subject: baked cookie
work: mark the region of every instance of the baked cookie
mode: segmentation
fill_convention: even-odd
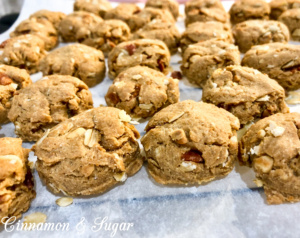
[[[113,83],[109,88],[105,98],[106,102],[108,106],[116,107],[125,111],[131,116],[137,118],[143,118],[150,117],[163,108],[171,104],[178,102],[179,98],[179,92],[178,81],[179,80],[167,77],[162,73],[147,67],[139,66],[135,66],[123,71],[115,78]]]
[[[25,141],[36,141],[41,138],[44,132],[63,121],[69,118],[93,107],[93,103],[92,96],[86,84],[74,77],[57,75],[53,75],[44,78],[19,91],[13,98],[11,109],[8,114],[8,118],[14,123],[16,136],[17,135]]]
[[[270,78],[274,79],[283,87],[287,90],[295,90],[300,88],[300,47],[299,45],[295,45],[279,43],[272,43],[268,44],[254,47],[246,53],[242,61],[242,65],[250,67],[257,69],[263,73],[268,74]]]
[[[282,114],[280,113],[263,119],[251,126],[241,140],[240,145],[240,161],[244,164],[252,166],[256,174],[256,183],[259,187],[263,187],[265,192],[268,204],[280,204],[286,202],[296,202],[300,201],[300,142],[300,113],[294,113]]]
[[[197,22],[190,24],[182,34],[180,42],[180,45],[182,53],[185,51],[188,46],[189,45],[208,40],[213,39],[220,39],[224,41],[229,43],[233,43],[233,36],[229,24],[225,24],[220,22],[214,21],[209,21],[207,22]]]
[[[271,11],[270,15],[271,19],[277,20],[280,15],[285,11],[289,9],[298,8],[300,8],[300,0],[273,0],[268,4],[270,4],[271,10]]]
[[[227,66],[232,65],[240,65],[240,54],[238,49],[235,45],[219,40],[212,39],[192,45],[189,45],[187,49],[183,53],[181,69],[183,73],[188,79],[191,83],[195,84],[200,87],[202,87],[215,70],[219,68],[223,69]]]
[[[55,74],[66,75],[70,75],[78,78],[85,82],[90,88],[100,83],[104,79],[106,71],[104,56],[101,51],[85,45],[79,44],[72,44],[57,49],[51,52],[45,57],[41,60],[39,69],[42,71],[43,75],[50,75]]]
[[[125,42],[118,45],[110,52],[108,57],[109,77],[112,79],[116,77],[120,72],[128,68],[139,65],[148,67],[159,71],[165,74],[169,73],[170,53],[167,47],[161,40],[142,39]]]
[[[68,15],[60,22],[59,27],[59,32],[61,37],[64,42],[74,42],[79,41],[88,37],[91,33],[91,29],[92,29],[100,24],[99,23],[103,22],[102,18],[92,13],[81,11],[77,11]]]
[[[150,120],[146,128],[146,134],[141,140],[145,151],[148,163],[148,171],[155,181],[162,184],[199,184],[213,180],[217,177],[227,175],[233,168],[238,152],[238,145],[236,133],[240,126],[237,118],[228,112],[213,105],[204,103],[187,100],[169,106],[154,115]]]
[[[171,54],[175,54],[177,52],[179,44],[180,36],[181,38],[179,31],[176,26],[175,24],[169,22],[165,22],[161,20],[157,19],[159,20],[154,19],[154,20],[150,22],[140,29],[133,34],[131,38],[134,39],[155,39],[163,41],[167,46],[169,49]]]
[[[36,194],[34,190],[34,183],[31,171],[28,165],[28,155],[30,150],[22,148],[22,140],[18,138],[11,138],[5,137],[0,139],[0,207],[0,224],[5,222],[8,218],[13,217],[20,218],[22,214],[28,210],[30,206],[31,201],[35,198]]]
[[[126,180],[127,176],[132,176],[141,168],[143,161],[140,151],[138,142],[139,134],[133,125],[130,125],[130,117],[123,111],[115,108],[107,107],[99,107],[87,111],[61,123],[44,134],[44,135],[37,143],[34,150],[37,157],[36,167],[40,177],[46,184],[50,190],[56,193],[62,192],[67,195],[74,196],[97,194],[102,193]]]
[[[38,21],[42,19],[45,19],[51,22],[55,28],[57,31],[59,26],[59,25],[61,21],[66,15],[66,14],[61,12],[57,12],[46,10],[40,10],[30,15],[30,19],[37,19]]]
[[[169,10],[172,14],[175,20],[176,19],[177,19],[179,15],[179,5],[177,1],[175,0],[147,0],[145,7],[150,7],[154,8],[165,9]]]
[[[300,8],[296,8],[298,9],[292,9],[288,10],[281,14],[278,20],[284,23],[288,28],[290,32],[291,38],[296,41],[300,41]]]
[[[254,69],[240,66],[229,66],[224,69],[217,69],[207,81],[203,88],[203,92],[202,99],[204,102],[211,103],[230,112],[234,115],[239,118],[241,126],[249,123],[277,113],[288,113],[289,110],[284,100],[285,98],[285,90],[274,80]]]
[[[244,21],[254,19],[267,20],[269,19],[270,11],[270,7],[268,3],[264,0],[239,0],[234,2],[234,3],[231,7],[229,12],[230,16],[230,19],[232,24],[236,24]]]
[[[32,82],[29,75],[26,70],[17,68],[15,67],[4,65],[0,65],[0,124],[2,124],[8,122],[7,114],[11,107],[11,103],[14,96],[17,91],[30,85]]]
[[[104,18],[105,14],[110,10],[113,9],[110,2],[106,0],[76,0],[74,4],[74,11],[84,11],[93,13],[100,16],[100,17]]]
[[[38,71],[38,66],[40,61],[47,53],[45,50],[45,44],[41,38],[35,35],[27,34],[11,38],[1,43],[0,48],[0,63],[13,66],[20,68],[25,69],[31,74],[32,74]]]
[[[234,26],[232,30],[236,45],[238,45],[240,52],[244,53],[249,50],[252,46],[275,42],[281,42],[286,43],[289,41],[290,35],[287,26],[280,22],[271,20],[249,20],[238,24]]]
[[[229,20],[229,15],[225,10],[220,0],[191,0],[185,3],[185,12],[186,16],[185,21],[185,25],[187,26],[192,23],[197,22],[218,21],[223,23],[227,23]]]

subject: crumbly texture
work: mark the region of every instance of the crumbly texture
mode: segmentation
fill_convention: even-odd
[[[179,15],[179,5],[177,1],[175,0],[147,0],[146,4],[145,5],[146,7],[150,7],[162,9],[166,9],[170,11],[175,19],[177,19]]]
[[[148,67],[159,71],[165,74],[169,73],[170,53],[167,47],[163,42],[158,40],[144,39],[140,39],[131,41],[124,42],[116,46],[109,54],[108,58],[109,76],[111,79],[115,78],[118,74],[128,68],[139,65]]]
[[[300,113],[281,114],[281,113],[266,118],[259,121],[250,127],[246,134],[242,138],[240,144],[240,153],[239,158],[242,163],[252,166],[256,174],[256,184],[259,186],[263,186],[266,196],[268,204],[280,204],[286,202],[296,202],[300,201],[300,117]]]
[[[102,51],[96,49],[85,45],[79,44],[72,44],[57,49],[51,52],[45,57],[41,60],[39,69],[42,71],[43,75],[53,75],[51,74],[70,75],[76,77],[80,79],[84,82],[90,87],[92,87],[100,83],[104,79],[106,71],[105,63],[104,58]]]
[[[74,42],[79,41],[86,38],[91,34],[91,30],[98,25],[103,22],[102,18],[92,13],[83,11],[77,11],[68,15],[60,22],[59,27],[59,32],[61,37],[64,42]]]
[[[154,19],[154,20],[150,22],[143,27],[137,31],[132,35],[132,39],[155,39],[163,41],[167,46],[169,49],[171,54],[175,54],[177,52],[181,35],[175,24],[168,22],[163,22],[162,20],[158,20]]]
[[[242,60],[242,65],[254,68],[262,72],[263,73],[268,74],[270,78],[274,79],[283,87],[287,90],[295,90],[300,88],[300,45],[295,45],[279,43],[272,43],[268,44],[254,47],[247,52]]]
[[[22,140],[18,138],[11,138],[5,137],[0,139],[0,208],[0,226],[1,224],[2,218],[4,222],[7,218],[15,216],[16,218],[20,218],[22,214],[28,210],[30,206],[31,201],[35,198],[36,194],[34,190],[34,183],[31,171],[28,165],[28,155],[30,150],[22,148]]]
[[[287,26],[280,22],[271,20],[249,20],[238,24],[234,26],[232,30],[235,41],[235,43],[239,48],[242,53],[244,53],[249,50],[252,46],[256,45],[260,45],[275,42],[281,42],[286,43],[290,40],[290,35]]]
[[[36,12],[31,15],[30,14],[30,19],[34,19],[33,18],[38,20],[45,19],[51,22],[57,31],[59,26],[59,25],[61,21],[66,15],[66,14],[61,12],[57,12],[46,10],[41,10]]]
[[[115,108],[107,107],[99,107],[87,111],[59,124],[44,135],[42,139],[38,141],[34,149],[37,158],[36,167],[40,177],[52,192],[57,193],[61,192],[71,196],[89,195],[102,193],[126,180],[127,176],[132,176],[141,168],[143,161],[140,151],[137,139],[140,135],[133,125],[129,125],[130,118],[125,112]]]
[[[288,28],[290,32],[291,38],[296,41],[300,41],[300,8],[296,8],[298,9],[291,9],[284,12],[278,19],[280,21],[284,23]]]
[[[230,65],[240,65],[240,54],[238,49],[235,45],[225,42],[221,40],[216,40],[212,39],[214,40],[209,40],[192,45],[189,45],[187,49],[184,51],[182,61],[181,69],[183,73],[188,79],[191,83],[195,84],[200,87],[202,87],[215,70],[220,68],[222,69]]]
[[[5,41],[0,44],[0,63],[17,67],[22,69],[26,69],[30,74],[32,74],[38,71],[38,66],[40,61],[47,53],[45,50],[45,45],[42,39],[34,35],[27,34],[11,38]]]
[[[282,13],[289,9],[298,8],[300,8],[300,0],[272,0],[270,3],[271,10],[270,17],[272,19],[277,20]]]
[[[154,115],[156,112],[169,105],[178,102],[179,98],[179,93],[178,80],[166,76],[162,73],[147,67],[135,66],[122,72],[115,78],[113,83],[109,88],[105,98],[107,105],[124,110],[131,116],[137,118],[145,118]]]
[[[220,69],[215,71],[212,76],[203,87],[203,94],[202,99],[204,102],[211,103],[230,112],[234,115],[239,118],[241,126],[249,123],[269,116],[278,113],[288,113],[289,110],[284,100],[285,98],[285,90],[274,80],[256,70],[247,67],[237,66],[230,66],[222,70]]]
[[[0,65],[0,124],[6,123],[9,121],[7,117],[8,111],[10,110],[11,106],[12,100],[17,91],[30,85],[32,82],[29,75],[26,70],[17,68],[12,66],[2,65]]]
[[[232,24],[236,24],[247,20],[254,19],[268,20],[269,19],[270,11],[270,7],[268,3],[264,0],[239,0],[234,2],[234,3],[231,7],[229,12],[230,16],[230,19]]]
[[[151,118],[146,128],[146,134],[141,140],[145,151],[148,163],[148,171],[155,181],[162,184],[198,184],[211,181],[217,177],[227,175],[233,168],[238,152],[238,143],[236,137],[236,131],[240,126],[237,118],[228,112],[213,105],[195,101],[187,100],[171,105],[157,113]]]
[[[11,109],[8,114],[8,118],[14,123],[16,136],[17,135],[25,141],[36,141],[40,139],[45,131],[73,116],[78,114],[93,107],[92,95],[87,86],[80,80],[74,77],[68,76],[53,75],[51,76],[42,78],[42,79],[19,91],[13,98]]]
[[[106,0],[76,0],[74,4],[74,11],[83,11],[90,12],[94,14],[98,15],[103,18],[104,18],[105,14],[113,8],[110,2]]]
[[[182,53],[184,52],[189,45],[208,40],[213,39],[219,39],[229,43],[233,43],[233,36],[229,24],[225,24],[220,22],[214,21],[209,21],[207,22],[197,22],[190,24],[182,34],[181,36],[180,45]]]

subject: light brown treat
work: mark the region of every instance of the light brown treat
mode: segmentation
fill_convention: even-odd
[[[175,20],[176,19],[177,19],[179,15],[179,5],[177,1],[175,0],[147,0],[146,4],[144,5],[147,7],[157,8],[161,9],[165,9],[169,10],[172,14]]]
[[[88,37],[91,33],[91,29],[92,29],[98,25],[99,23],[103,22],[102,18],[92,13],[81,11],[77,11],[68,15],[60,22],[59,27],[59,32],[61,37],[64,42],[72,42],[79,41]]]
[[[140,151],[138,142],[139,134],[133,125],[129,125],[130,117],[123,111],[115,108],[107,107],[99,107],[87,111],[59,124],[44,135],[42,139],[38,141],[34,149],[37,160],[36,167],[40,177],[46,184],[50,190],[56,193],[62,192],[71,196],[87,195],[103,193],[114,186],[126,180],[127,176],[132,176],[141,168],[143,161]]]
[[[208,40],[213,39],[219,39],[229,43],[233,43],[233,36],[229,24],[225,24],[220,22],[214,21],[210,21],[206,22],[196,22],[189,25],[183,33],[181,37],[180,44],[181,49],[182,53],[184,52],[189,45]]]
[[[225,10],[220,0],[191,0],[185,3],[185,12],[186,16],[185,21],[185,25],[187,26],[192,23],[197,22],[218,21],[224,23],[228,23],[229,19],[229,15]]]
[[[264,0],[239,0],[234,2],[234,3],[231,7],[229,12],[230,16],[230,19],[232,24],[236,24],[244,21],[254,19],[267,20],[269,19],[270,11],[270,7],[268,3]]]
[[[223,109],[218,108],[211,104],[207,104],[202,102],[196,102],[189,100],[173,104],[163,109],[151,118],[146,128],[146,134],[141,140],[145,151],[148,163],[148,171],[155,181],[162,184],[199,184],[213,180],[217,177],[227,175],[233,168],[238,152],[238,145],[236,133],[240,126],[237,118]]]
[[[41,10],[32,14],[29,19],[37,19],[38,21],[42,19],[45,19],[51,22],[54,26],[57,31],[58,29],[58,27],[61,21],[66,15],[66,14],[61,12],[57,12],[46,10]]]
[[[250,67],[257,69],[263,73],[268,74],[270,78],[274,79],[283,87],[287,90],[295,90],[300,88],[300,46],[280,43],[272,43],[268,44],[254,47],[246,53],[242,61],[242,65]]]
[[[74,11],[84,11],[93,13],[100,16],[100,17],[104,18],[105,14],[112,9],[113,9],[110,2],[106,0],[76,0],[74,4]]]
[[[291,38],[296,41],[300,41],[300,8],[296,8],[298,9],[291,9],[284,12],[278,19],[280,21],[284,23],[288,28],[290,32]]]
[[[104,56],[101,51],[85,45],[79,44],[72,44],[57,49],[53,51],[41,60],[40,65],[40,71],[42,71],[43,75],[53,75],[51,74],[70,75],[76,77],[80,79],[84,82],[90,87],[92,87],[100,83],[104,79],[106,71]]]
[[[15,133],[25,141],[36,141],[41,138],[45,131],[73,116],[78,114],[93,107],[93,102],[91,93],[86,85],[79,79],[69,76],[54,75],[45,77],[33,84],[21,90],[13,98],[11,109],[8,114],[8,118],[15,124]]]
[[[17,91],[30,85],[32,82],[29,75],[26,70],[17,68],[15,67],[4,65],[0,65],[0,124],[6,123],[9,121],[7,117],[8,112],[10,109],[12,100]]]
[[[167,47],[163,42],[158,40],[144,39],[140,39],[131,41],[124,42],[116,46],[109,54],[108,58],[109,76],[111,79],[115,78],[118,74],[128,68],[139,65],[142,66],[146,66],[166,74],[169,72],[170,53]]]
[[[274,80],[256,70],[247,67],[237,66],[229,66],[224,69],[225,70],[219,69],[214,72],[203,88],[203,92],[202,99],[204,102],[211,103],[230,112],[234,115],[239,118],[241,125],[245,125],[256,120],[264,118],[277,113],[288,113],[289,110],[284,100],[285,98],[285,90]]]
[[[266,196],[268,204],[280,204],[286,202],[296,202],[300,201],[300,144],[300,114],[296,113],[282,114],[280,113],[266,118],[259,121],[255,124],[251,126],[241,140],[240,145],[240,154],[239,158],[242,163],[252,166],[256,174],[256,179],[255,181],[258,186],[263,186]]]
[[[22,148],[22,140],[18,138],[11,138],[5,137],[0,139],[0,207],[0,226],[1,222],[5,222],[8,218],[13,217],[20,218],[22,214],[28,210],[30,206],[31,201],[35,198],[36,194],[34,190],[34,183],[31,171],[28,165],[28,155],[30,150]]]
[[[132,39],[155,39],[163,41],[167,46],[169,49],[171,54],[175,54],[177,52],[179,44],[180,36],[180,34],[175,24],[167,22],[163,22],[162,20],[158,20],[154,19],[154,20],[150,22],[143,27],[137,31],[132,35]]]
[[[289,9],[298,8],[300,8],[300,0],[272,0],[270,3],[271,10],[271,14],[270,15],[271,19],[277,20],[281,14],[285,11]]]
[[[171,104],[178,102],[179,98],[179,92],[178,81],[179,80],[167,77],[164,74],[150,68],[141,66],[135,66],[123,71],[115,78],[113,83],[109,88],[105,98],[107,105],[124,110],[131,116],[137,118],[143,118],[150,117],[163,108]]]
[[[31,74],[32,74],[38,71],[38,66],[40,61],[47,53],[45,50],[45,44],[41,38],[35,35],[26,34],[11,38],[1,43],[0,48],[0,63],[13,66],[20,68],[25,69]]]
[[[277,21],[267,20],[249,20],[238,24],[234,26],[232,30],[236,45],[238,45],[240,52],[244,53],[249,50],[252,46],[275,42],[279,42],[288,43],[290,36],[288,28],[282,23]]]

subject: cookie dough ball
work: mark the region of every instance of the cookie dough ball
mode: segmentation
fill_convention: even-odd
[[[106,70],[105,64],[104,57],[103,53],[99,50],[95,49],[91,47],[80,44],[75,44],[62,47],[51,52],[45,57],[41,60],[40,65],[40,71],[42,71],[43,75],[59,74],[62,75],[70,75],[76,77],[80,79],[84,82],[90,87],[92,87],[100,83],[104,79]]]
[[[247,20],[254,19],[259,19],[264,20],[262,19],[268,20],[269,18],[270,11],[270,7],[268,3],[264,0],[238,0],[232,5],[229,12],[230,16],[230,19],[232,24],[236,24]]]
[[[242,65],[250,67],[257,69],[263,73],[268,74],[270,78],[274,79],[283,87],[287,90],[295,90],[300,88],[300,46],[280,43],[272,43],[268,44],[254,47],[246,53],[242,61]]]
[[[240,54],[238,49],[235,45],[219,40],[215,40],[213,39],[188,46],[183,55],[181,69],[183,73],[188,79],[191,83],[195,84],[200,87],[202,87],[215,70],[219,68],[223,69],[227,66],[232,65],[240,65]]]
[[[289,9],[298,8],[300,8],[300,0],[272,0],[270,3],[271,11],[270,15],[271,19],[277,20],[281,14],[285,11]]]
[[[36,12],[31,15],[30,14],[30,19],[37,19],[38,21],[44,19],[45,19],[51,22],[57,31],[58,29],[58,27],[61,21],[61,20],[67,15],[61,12],[57,12],[46,10],[41,10]]]
[[[103,18],[104,18],[105,14],[110,10],[113,9],[110,2],[106,0],[76,0],[74,4],[74,11],[83,11],[90,12],[94,14],[98,15]]]
[[[177,52],[179,44],[180,36],[179,30],[177,28],[175,24],[167,22],[165,22],[161,20],[153,20],[137,31],[132,35],[132,39],[155,39],[163,41],[167,46],[169,49],[171,54],[175,54]]]
[[[179,5],[177,1],[175,0],[147,0],[146,4],[144,5],[147,7],[157,8],[161,9],[165,9],[169,10],[172,14],[175,20],[179,15]]]
[[[155,181],[162,184],[198,184],[211,181],[220,176],[227,175],[233,168],[238,152],[238,145],[236,132],[239,128],[239,123],[237,118],[228,112],[213,105],[200,102],[196,102],[189,100],[171,105],[157,113],[150,120],[146,128],[146,134],[141,140],[145,151],[148,163],[148,171]]]
[[[118,45],[110,52],[108,57],[109,77],[112,79],[116,77],[120,72],[128,68],[139,65],[142,66],[146,66],[166,74],[169,72],[170,53],[167,47],[161,40],[142,39],[125,42]]]
[[[178,81],[179,80],[167,77],[162,73],[147,67],[135,66],[120,73],[115,79],[113,83],[109,88],[105,98],[107,105],[124,110],[133,117],[138,118],[144,118],[149,117],[168,105],[178,102],[179,98],[179,92]]]
[[[227,23],[229,20],[229,16],[227,12],[225,10],[220,0],[213,0],[215,1],[207,0],[191,0],[185,3],[185,12],[186,16],[185,21],[185,25],[187,26],[192,23],[197,22],[218,21],[223,23]]]
[[[44,132],[63,121],[69,118],[93,107],[93,102],[91,93],[86,85],[80,80],[74,77],[68,76],[53,75],[48,77],[45,77],[33,84],[19,91],[18,94],[14,96],[12,103],[11,109],[8,114],[8,118],[15,124],[15,133],[25,141],[36,141],[41,138]]]
[[[28,165],[28,155],[30,150],[22,148],[22,140],[18,138],[11,138],[5,137],[0,139],[0,207],[0,223],[6,220],[11,217],[20,218],[22,214],[28,210],[30,206],[31,201],[35,198],[36,194],[34,190],[34,183],[31,171]]]
[[[98,107],[80,114],[60,124],[53,128],[38,141],[34,150],[37,157],[36,167],[40,177],[54,193],[62,192],[71,196],[89,195],[103,193],[115,185],[125,181],[128,176],[132,176],[141,168],[143,161],[140,151],[137,139],[140,135],[133,125],[129,125],[130,117],[123,111],[115,108],[107,107]]]
[[[236,45],[238,45],[240,52],[244,53],[249,50],[252,46],[275,42],[281,42],[286,43],[289,41],[290,35],[287,26],[282,23],[277,21],[267,20],[249,20],[238,24],[234,26],[232,30]]]
[[[7,40],[3,42],[0,46],[0,63],[13,66],[20,68],[25,69],[31,74],[38,72],[38,66],[40,61],[47,53],[45,50],[45,44],[40,37],[33,35],[27,34],[25,35],[21,35]]]
[[[7,117],[8,112],[10,109],[12,100],[17,91],[30,85],[32,82],[29,75],[26,70],[17,68],[15,67],[4,65],[0,65],[0,124],[6,123],[9,121]]]
[[[189,45],[208,40],[213,39],[220,39],[224,41],[229,43],[233,43],[233,36],[229,24],[225,24],[220,22],[214,21],[209,21],[207,22],[196,22],[189,25],[183,33],[181,37],[180,44],[181,49],[182,53],[184,52]]]
[[[68,15],[60,22],[59,27],[59,32],[64,42],[74,42],[79,41],[88,37],[91,33],[91,29],[92,29],[100,24],[99,23],[103,22],[102,18],[92,13],[82,11],[78,11],[72,13]]]
[[[284,23],[288,28],[290,32],[291,38],[296,41],[300,41],[300,8],[296,8],[298,9],[291,9],[286,11],[280,16],[278,20]]]
[[[240,158],[241,162],[252,166],[256,174],[256,184],[259,186],[264,188],[268,204],[280,204],[286,202],[296,202],[300,201],[300,162],[300,142],[299,138],[300,134],[300,113],[281,114],[281,113],[266,118],[259,121],[255,124],[251,126],[241,140],[240,145]]]
[[[234,115],[239,118],[241,124],[245,125],[256,120],[278,113],[288,113],[289,110],[284,100],[285,98],[285,90],[274,80],[256,70],[247,67],[237,66],[228,66],[223,70],[219,69],[214,72],[203,88],[203,94],[202,99],[204,102],[211,103],[230,112]]]

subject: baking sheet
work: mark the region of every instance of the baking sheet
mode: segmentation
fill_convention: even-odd
[[[64,195],[53,195],[41,182],[36,171],[34,173],[37,195],[36,199],[32,202],[31,207],[23,216],[19,223],[21,224],[25,216],[35,212],[41,212],[47,214],[47,223],[62,224],[69,224],[69,231],[23,231],[17,230],[17,225],[9,232],[0,228],[0,237],[128,237],[132,238],[139,237],[235,237],[251,237],[300,237],[300,230],[298,226],[300,218],[300,203],[267,206],[263,188],[257,188],[253,182],[254,174],[249,168],[236,165],[235,169],[225,178],[213,181],[205,185],[184,187],[174,186],[162,186],[155,182],[149,175],[144,166],[135,176],[128,178],[126,182],[101,195],[82,198],[75,198],[73,205],[66,207],[58,207],[54,201]],[[8,38],[10,33],[21,20],[28,18],[31,13],[41,9],[65,12],[67,14],[72,12],[73,0],[25,0],[20,16],[17,21],[8,32],[0,35],[0,42]],[[198,102],[202,96],[202,91],[189,85],[184,78],[180,83],[181,100],[191,99]],[[90,89],[93,95],[95,107],[105,103],[104,96],[112,81],[106,77],[103,82],[95,87]],[[15,137],[13,123],[3,125],[0,131],[0,136]],[[176,55],[171,57],[171,63],[173,70],[179,70],[181,57]],[[143,137],[147,121],[136,126]],[[184,30],[183,18],[179,18],[177,24],[181,32]],[[43,76],[39,73],[31,76],[34,82]],[[230,8],[232,1],[223,2],[226,9]],[[292,111],[300,111],[300,105],[290,107]],[[128,230],[121,229],[122,222],[130,226]],[[36,161],[35,156],[31,152],[29,160]],[[23,143],[24,147],[31,148],[32,143]],[[180,8],[182,15],[185,9],[181,4]],[[103,225],[98,224],[103,220]]]

